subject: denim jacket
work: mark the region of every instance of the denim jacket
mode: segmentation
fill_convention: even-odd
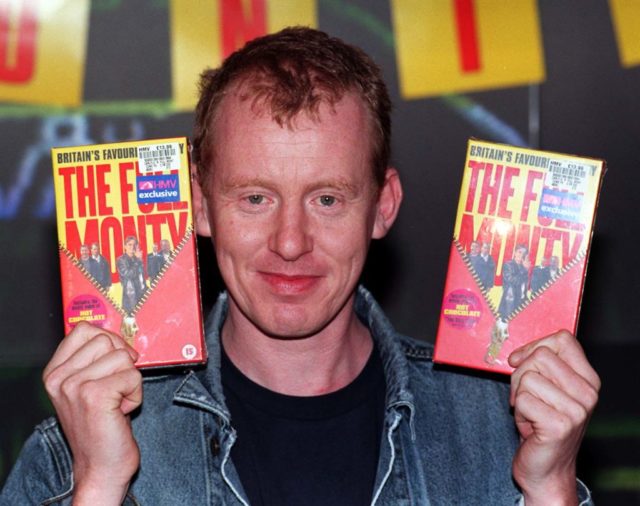
[[[369,292],[359,287],[355,305],[357,314],[369,328],[378,345],[384,368],[387,387],[385,419],[372,504],[382,506],[425,505],[522,505],[522,497],[511,476],[512,459],[519,442],[508,402],[508,384],[435,366],[432,362],[432,345],[397,334]],[[247,505],[248,501],[229,454],[236,436],[223,396],[220,375],[220,331],[227,312],[227,295],[222,293],[207,323],[207,341],[210,357],[207,367],[178,374],[152,375],[144,378],[144,403],[132,419],[133,431],[141,453],[140,467],[131,484],[124,504],[161,505]],[[0,496],[0,505],[70,505],[73,489],[72,459],[62,431],[54,417],[38,426],[26,444]],[[590,504],[589,491],[578,483],[582,504]]]

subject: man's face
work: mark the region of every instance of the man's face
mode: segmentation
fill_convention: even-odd
[[[158,245],[159,244],[155,243],[152,245],[152,249],[153,253],[157,253],[158,251]]]
[[[197,213],[199,232],[211,233],[221,273],[231,296],[230,313],[248,321],[266,335],[281,337],[302,337],[316,334],[337,318],[352,318],[352,296],[364,263],[371,238],[384,236],[395,217],[401,197],[401,189],[396,171],[390,170],[383,189],[376,188],[370,161],[370,130],[364,106],[349,94],[335,105],[335,115],[324,103],[320,108],[319,121],[315,122],[302,113],[295,119],[293,128],[281,127],[266,114],[257,114],[250,108],[251,100],[240,101],[235,93],[229,93],[221,103],[214,123],[215,141],[212,170],[204,212]]]
[[[471,256],[476,256],[479,254],[480,248],[478,243],[476,242],[472,242],[470,246],[470,252]]]
[[[131,239],[124,244],[125,253],[129,256],[133,256],[135,254],[136,248],[136,241],[132,239]]]
[[[89,257],[89,250],[88,246],[81,246],[80,251],[81,259],[83,260],[87,260]]]
[[[161,248],[163,252],[170,252],[170,246],[169,241],[165,239],[161,241]]]
[[[514,253],[514,260],[517,264],[521,264],[525,258],[526,250],[527,249],[521,248],[517,248]]]
[[[557,269],[559,265],[559,260],[557,256],[552,256],[550,259],[550,265],[552,268]]]
[[[97,244],[93,244],[91,247],[91,252],[92,256],[98,256],[99,254],[99,248]]]
[[[486,257],[487,255],[488,257],[489,253],[490,248],[488,243],[483,243],[481,247],[481,255]]]

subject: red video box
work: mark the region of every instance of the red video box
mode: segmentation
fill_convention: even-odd
[[[576,331],[590,244],[600,188],[606,166],[605,161],[473,140],[469,140],[465,165],[434,354],[435,362],[510,374],[512,370],[507,361],[509,354],[524,344],[562,329]]]
[[[136,365],[141,368],[205,362],[206,358],[202,320],[190,183],[189,148],[187,138],[164,139],[57,148],[52,149],[53,172],[56,201],[65,333],[69,332],[82,320],[121,335],[140,355]]]

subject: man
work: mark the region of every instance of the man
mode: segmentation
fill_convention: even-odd
[[[540,266],[536,266],[533,270],[531,281],[531,288],[532,292],[536,292],[543,288],[548,283],[556,278],[559,273],[559,260],[557,256],[553,256],[548,259],[544,258]]]
[[[95,241],[91,246],[91,256],[96,263],[95,266],[95,274],[94,276],[99,285],[105,290],[109,290],[112,284],[111,277],[111,271],[110,266],[105,257],[101,255],[99,244]]]
[[[153,282],[159,274],[164,264],[164,259],[163,255],[159,252],[158,243],[154,243],[152,246],[152,252],[148,254],[147,259],[147,268],[149,279]]]
[[[389,167],[389,99],[378,68],[360,51],[314,30],[298,28],[257,39],[227,59],[220,69],[203,74],[193,142],[195,166],[194,213],[199,234],[211,236],[227,292],[219,300],[206,325],[210,357],[207,367],[187,374],[151,376],[143,382],[133,365],[137,355],[119,337],[83,323],[64,339],[43,374],[60,422],[49,421],[31,438],[7,485],[6,497],[25,499],[20,486],[28,481],[32,501],[54,496],[79,504],[119,504],[124,497],[146,504],[515,504],[524,497],[526,504],[576,504],[575,458],[586,421],[596,401],[599,381],[573,337],[563,331],[514,352],[511,395],[502,383],[433,368],[430,345],[398,335],[368,292],[357,285],[370,240],[383,237],[394,222],[403,195],[397,171]],[[508,404],[513,405],[521,443]]]
[[[494,286],[495,272],[496,268],[494,259],[490,254],[490,244],[484,241],[481,246],[479,267],[480,269],[480,278],[483,285],[486,290],[490,289]]]
[[[554,255],[555,256],[551,256],[549,266],[549,280],[554,280],[559,274],[559,259],[558,257]]]
[[[163,259],[163,265],[169,263],[172,251],[171,252],[171,248],[169,240],[165,239],[164,239],[160,241],[160,253]]]
[[[528,249],[525,245],[519,244],[515,249],[513,259],[503,265],[502,272],[502,281],[503,291],[498,311],[502,319],[506,321],[513,312],[521,306],[527,299],[527,294],[529,275],[529,269],[531,265],[528,255]]]
[[[82,266],[88,274],[95,278],[96,274],[96,264],[95,260],[91,256],[89,246],[84,244],[80,246],[80,257],[79,259]]]
[[[124,248],[124,252],[116,261],[116,266],[122,288],[122,307],[128,314],[133,311],[145,292],[147,288],[144,276],[144,268],[142,260],[142,252],[139,246],[137,238],[133,236],[129,236],[125,239]]]
[[[495,263],[493,259],[489,254],[490,247],[488,243],[484,242],[480,245],[479,241],[472,241],[470,248],[470,255],[469,259],[473,268],[477,275],[482,287],[486,290],[488,290],[492,288],[494,284],[495,270]]]

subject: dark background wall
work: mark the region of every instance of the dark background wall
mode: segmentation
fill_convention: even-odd
[[[580,475],[591,485],[599,504],[640,504],[640,401],[637,393],[640,350],[640,271],[636,263],[640,215],[637,196],[640,185],[640,66],[625,68],[620,64],[609,4],[601,0],[538,1],[546,71],[544,83],[443,97],[406,100],[401,99],[389,1],[317,0],[318,27],[366,49],[383,68],[395,102],[393,160],[402,175],[406,197],[397,225],[386,240],[374,244],[364,278],[401,332],[432,341],[436,330],[467,138],[473,136],[489,140],[519,142],[535,147],[607,159],[609,167],[598,213],[578,335],[603,381],[602,396],[580,453]],[[40,373],[62,335],[56,236],[49,159],[50,146],[190,134],[192,114],[172,112],[168,0],[96,0],[91,3],[83,105],[76,109],[0,105],[0,305],[0,413],[0,485],[34,424],[52,411],[40,383]],[[201,264],[204,304],[209,307],[220,285],[209,244],[201,240]]]

